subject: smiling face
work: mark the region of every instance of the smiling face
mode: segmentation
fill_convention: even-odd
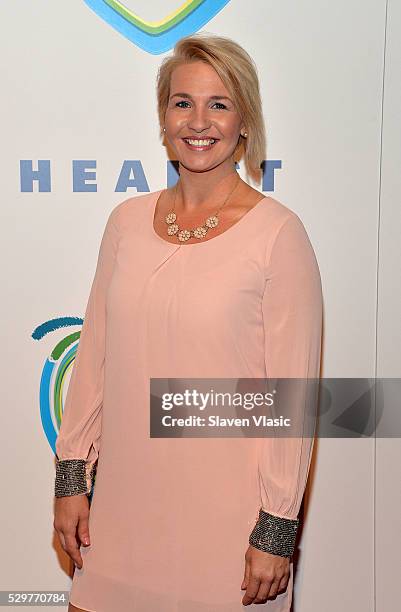
[[[191,172],[205,172],[217,168],[223,171],[233,168],[234,160],[233,156],[243,126],[241,118],[227,89],[215,70],[203,61],[194,61],[179,66],[172,72],[170,84],[170,94],[165,116],[165,135],[181,165]]]

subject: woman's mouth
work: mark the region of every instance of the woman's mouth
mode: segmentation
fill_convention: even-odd
[[[203,151],[211,149],[216,142],[218,142],[218,139],[206,138],[208,139],[195,139],[183,138],[183,140],[189,149],[196,151]]]

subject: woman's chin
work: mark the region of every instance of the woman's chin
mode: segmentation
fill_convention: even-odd
[[[185,160],[179,160],[179,163],[181,167],[190,172],[199,173],[207,172],[213,170],[218,166],[219,166],[221,162],[216,162],[212,164],[196,164],[188,162]]]

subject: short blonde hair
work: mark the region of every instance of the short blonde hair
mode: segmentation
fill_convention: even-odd
[[[245,126],[247,138],[240,136],[234,153],[236,161],[244,155],[244,162],[247,174],[260,181],[262,172],[261,164],[265,158],[266,142],[266,137],[257,70],[255,63],[246,51],[236,42],[226,37],[219,36],[205,32],[201,32],[194,35],[181,38],[174,47],[173,54],[163,59],[157,74],[157,93],[158,113],[160,128],[160,136],[163,137],[163,129],[170,92],[170,83],[173,70],[180,65],[193,61],[204,61],[214,68],[229,92]]]

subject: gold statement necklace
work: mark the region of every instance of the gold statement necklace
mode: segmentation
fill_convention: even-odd
[[[215,228],[219,222],[218,215],[220,211],[227,202],[240,182],[240,176],[237,174],[238,178],[234,187],[228,195],[222,205],[218,209],[214,215],[208,217],[203,225],[197,227],[192,229],[182,229],[181,230],[177,222],[177,216],[174,211],[176,199],[178,182],[176,183],[174,196],[173,207],[172,211],[166,215],[165,220],[168,226],[167,229],[167,233],[169,236],[176,235],[178,239],[183,242],[188,240],[192,237],[199,239],[203,239],[206,235],[209,229]]]

